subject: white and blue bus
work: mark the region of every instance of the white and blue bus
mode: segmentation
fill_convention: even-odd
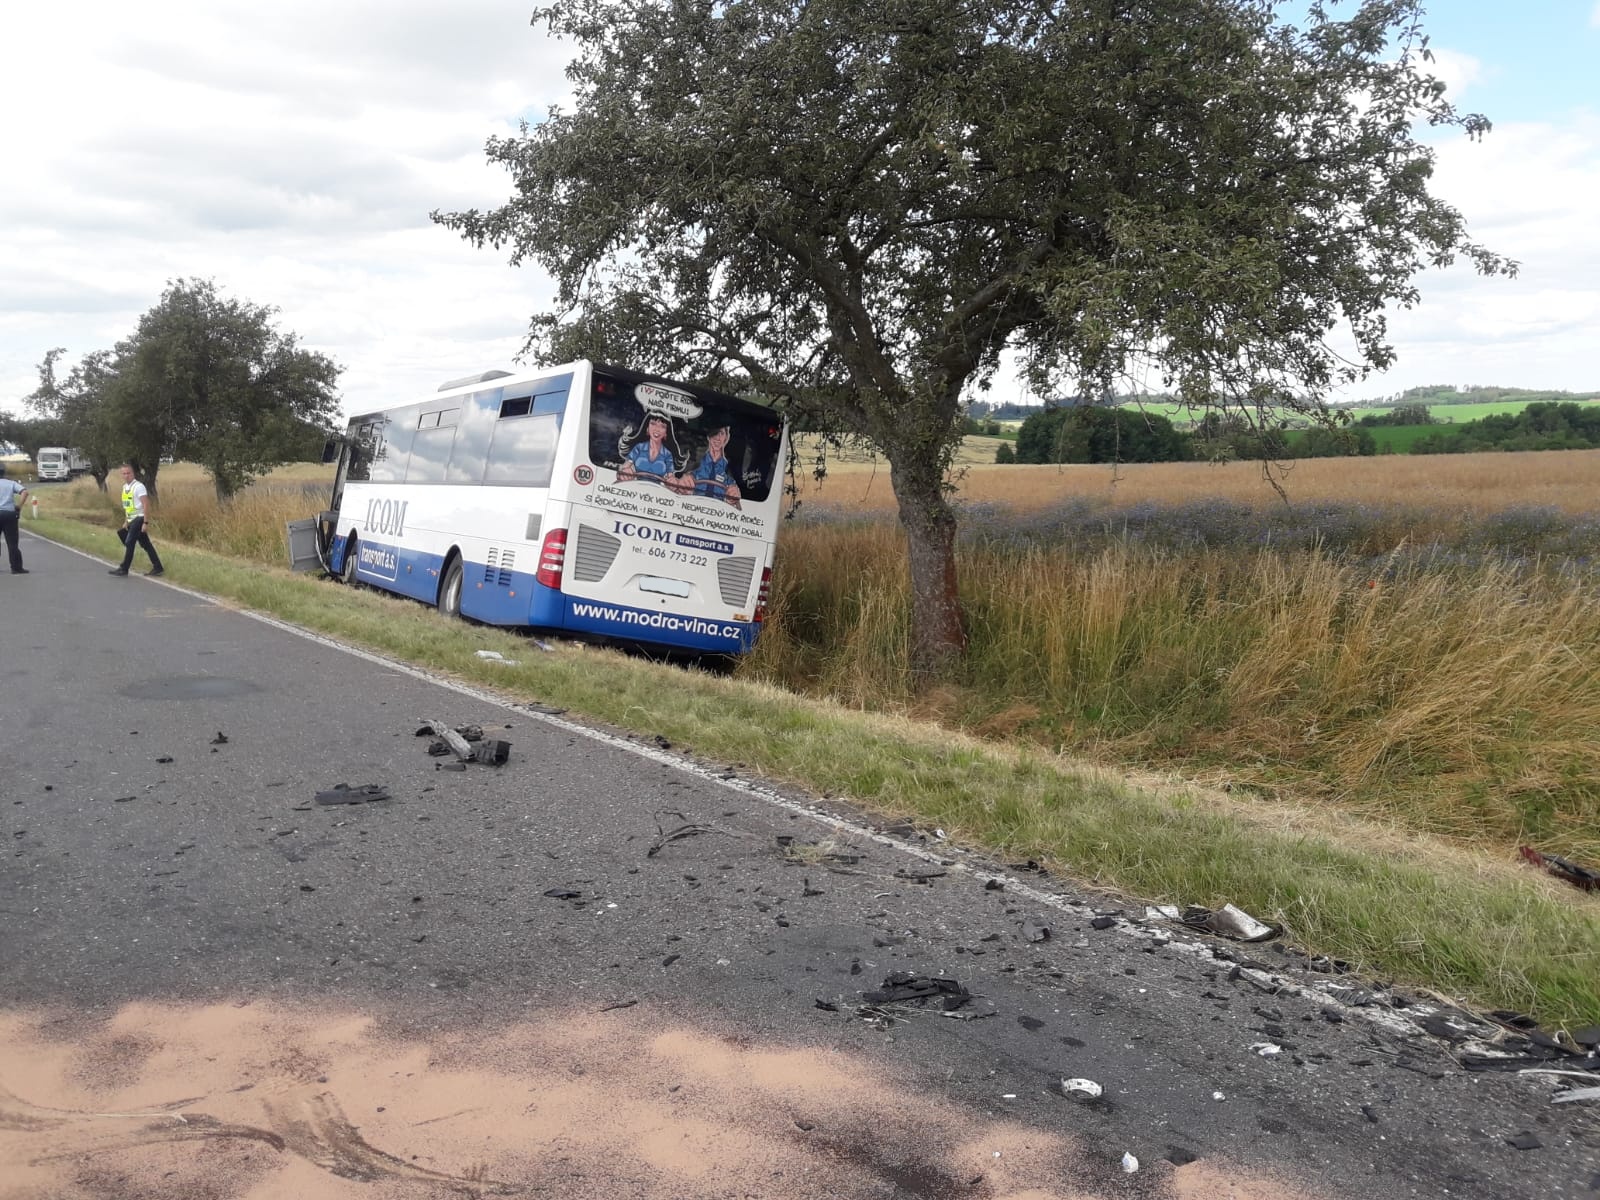
[[[442,612],[496,625],[559,631],[575,637],[624,641],[695,653],[736,654],[750,649],[762,624],[783,498],[788,429],[780,414],[732,396],[630,371],[582,361],[523,373],[492,371],[446,384],[424,400],[352,418],[340,452],[331,506],[317,522],[326,567],[347,583],[360,582],[436,605]]]

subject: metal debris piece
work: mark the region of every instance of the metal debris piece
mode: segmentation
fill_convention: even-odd
[[[443,721],[431,719],[423,719],[422,728],[416,732],[419,737],[430,733],[444,740],[451,749],[463,763],[473,758],[473,750],[467,739]]]
[[[1090,1079],[1077,1077],[1062,1079],[1062,1087],[1065,1094],[1081,1096],[1091,1099],[1100,1098],[1103,1094],[1104,1088],[1097,1082]]]
[[[1279,934],[1279,929],[1262,922],[1230,903],[1217,910],[1211,910],[1201,906],[1190,906],[1182,911],[1181,920],[1192,928],[1246,942],[1255,942],[1269,940]]]

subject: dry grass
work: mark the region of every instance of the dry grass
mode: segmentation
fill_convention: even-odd
[[[1567,513],[1600,512],[1600,453],[1593,451],[1549,451],[1490,454],[1420,456],[1406,455],[1298,460],[1276,475],[1292,504],[1357,500],[1371,504],[1401,504],[1450,512],[1490,513],[1516,506],[1548,506]],[[957,490],[962,501],[995,503],[1016,508],[1040,508],[1071,498],[1085,498],[1119,506],[1141,503],[1180,504],[1207,497],[1257,506],[1282,504],[1257,463],[1136,464],[1121,467],[1074,465],[1021,466],[967,465]],[[801,499],[839,508],[891,509],[894,505],[886,462],[863,457],[831,462],[827,478],[820,485],[808,476],[801,481]]]

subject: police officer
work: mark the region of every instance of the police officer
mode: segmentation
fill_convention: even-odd
[[[30,573],[24,566],[19,546],[19,521],[21,504],[29,491],[22,484],[5,477],[5,466],[0,463],[0,535],[6,543],[11,573],[16,574]]]
[[[119,468],[124,482],[121,498],[125,519],[125,532],[123,536],[125,551],[121,565],[108,571],[113,576],[128,576],[136,545],[142,545],[150,559],[153,568],[145,573],[153,578],[164,574],[160,559],[145,528],[148,516],[148,493],[143,483],[137,480],[132,465],[125,463]]]

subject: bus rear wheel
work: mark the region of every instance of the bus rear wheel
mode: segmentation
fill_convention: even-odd
[[[344,555],[339,576],[341,582],[348,586],[353,586],[357,583],[356,574],[357,555],[358,549],[356,536],[352,534],[346,541],[344,549]]]
[[[444,615],[452,619],[461,617],[461,595],[463,575],[461,560],[458,558],[451,561],[445,572],[438,595],[437,608]]]

